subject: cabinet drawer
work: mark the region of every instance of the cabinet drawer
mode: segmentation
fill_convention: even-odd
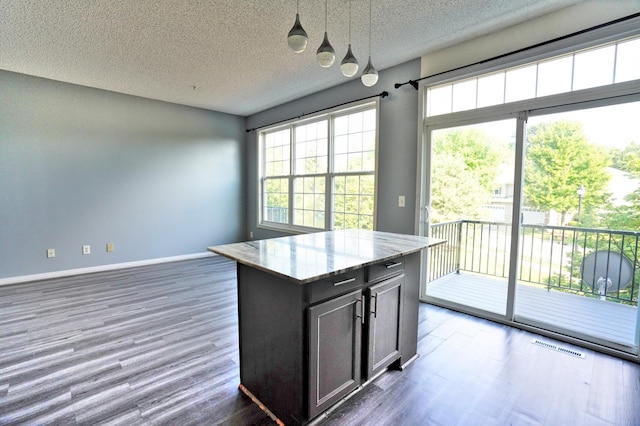
[[[389,277],[395,275],[404,271],[405,265],[405,258],[403,257],[396,258],[368,266],[366,269],[366,278],[365,278],[367,282],[374,282],[384,278]]]
[[[363,287],[363,269],[356,270],[333,276],[308,284],[309,288],[308,293],[309,303],[313,303],[340,295],[359,288]]]

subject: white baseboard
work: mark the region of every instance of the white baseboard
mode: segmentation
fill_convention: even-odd
[[[169,257],[150,259],[113,264],[82,268],[49,272],[45,273],[5,278],[0,279],[0,286],[15,284],[61,277],[65,277],[84,274],[144,266],[163,263],[201,258],[218,255],[210,252],[201,252],[192,254]]]

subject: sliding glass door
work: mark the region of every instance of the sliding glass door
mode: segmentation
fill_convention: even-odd
[[[445,239],[446,243],[429,250],[422,298],[428,301],[492,318],[518,322],[630,353],[638,353],[640,331],[639,326],[638,295],[640,279],[640,134],[636,121],[640,114],[640,101],[599,107],[600,102],[587,104],[590,108],[571,106],[534,110],[517,114],[518,118],[485,121],[462,125],[426,127],[427,166],[424,180],[428,195],[423,217],[427,219],[424,235]]]
[[[640,210],[640,133],[637,120],[640,115],[640,101],[617,105],[552,113],[532,113],[527,122],[523,194],[523,215],[519,240],[519,265],[515,298],[514,320],[632,353],[638,351],[638,288],[640,280],[639,250]],[[539,212],[535,217],[525,212]]]
[[[507,297],[507,280],[511,255],[511,235],[513,196],[516,119],[503,120],[436,129],[429,132],[431,169],[430,180],[429,214],[431,236],[446,239],[447,243],[431,250],[428,273],[429,277],[425,296],[468,308],[500,315],[506,315]]]

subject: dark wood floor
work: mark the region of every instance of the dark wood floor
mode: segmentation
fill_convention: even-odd
[[[235,264],[223,258],[210,258],[0,287],[0,424],[94,424],[269,425],[269,419],[238,391],[238,361]],[[580,348],[587,356],[581,359],[531,344],[534,334],[429,305],[421,305],[419,359],[403,372],[388,371],[320,423],[330,425],[640,425],[640,365]]]

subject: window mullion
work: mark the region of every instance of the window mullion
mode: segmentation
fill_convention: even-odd
[[[615,46],[614,53],[613,66],[611,84],[615,84],[616,80],[616,76],[618,57],[618,49],[619,43],[616,43]]]
[[[327,121],[328,125],[327,151],[328,155],[327,162],[327,167],[325,179],[325,229],[332,230],[334,226],[334,222],[332,212],[333,208],[333,182],[332,175],[334,164],[333,156],[334,152],[334,118],[332,114]]]
[[[290,128],[290,167],[288,179],[288,192],[289,200],[288,207],[289,205],[288,225],[293,227],[294,221],[294,208],[295,204],[294,195],[294,180],[296,164],[296,152],[295,125],[291,125]]]

